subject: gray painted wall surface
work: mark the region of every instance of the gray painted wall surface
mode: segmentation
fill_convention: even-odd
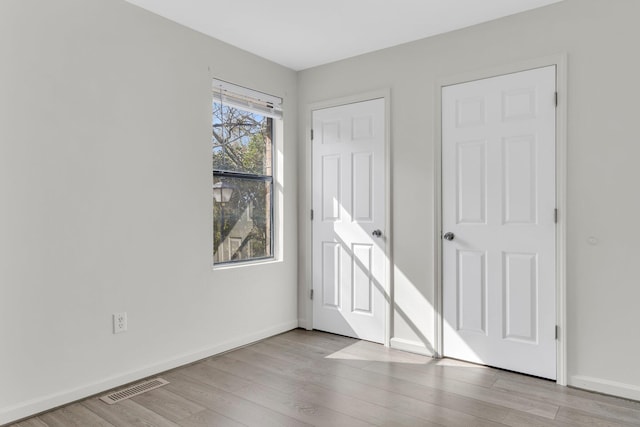
[[[308,129],[308,104],[384,88],[391,89],[391,120],[393,239],[395,299],[394,327],[391,336],[404,341],[421,343],[429,350],[434,340],[434,267],[433,263],[434,167],[436,86],[438,81],[454,75],[493,68],[565,52],[568,58],[568,97],[560,102],[568,102],[567,266],[568,370],[570,384],[640,397],[640,371],[637,366],[640,350],[638,336],[640,288],[635,268],[640,258],[640,228],[637,224],[640,213],[640,198],[638,194],[640,146],[637,135],[640,64],[638,53],[640,2],[633,0],[569,0],[554,5],[458,31],[299,72],[300,141],[304,140]],[[299,317],[305,319],[307,311],[306,292],[301,292]],[[301,149],[299,163],[305,169],[307,152]],[[300,200],[308,200],[306,188],[300,184]],[[301,247],[308,247],[307,235],[301,234]],[[592,235],[600,242],[594,246],[587,241]],[[299,216],[301,225],[307,219],[305,210]],[[302,168],[299,176],[304,177],[308,172]]]
[[[296,153],[296,76],[295,72],[175,24],[120,0],[3,0],[0,9],[0,423],[118,385],[137,378],[297,326]],[[211,80],[213,76],[285,98],[285,145],[278,147],[278,158],[285,158],[276,192],[285,189],[295,196],[279,200],[285,221],[280,230],[283,253],[280,261],[241,268],[212,271],[211,114]],[[128,311],[129,330],[126,334],[112,335],[111,314]]]

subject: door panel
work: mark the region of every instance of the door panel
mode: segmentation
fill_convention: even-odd
[[[457,213],[458,223],[463,224],[484,224],[486,220],[486,141],[472,141],[470,142],[462,142],[457,144],[457,160],[456,164],[457,168],[456,173],[457,183],[456,187],[457,193]]]
[[[373,205],[372,181],[373,175],[373,157],[372,153],[353,153],[353,180],[352,184],[353,204],[353,212],[354,220],[358,222],[372,222]]]
[[[486,264],[486,255],[484,252],[464,251],[457,251],[457,258],[458,270],[457,293],[458,321],[457,320],[458,329],[486,334]]]
[[[313,300],[313,328],[382,343],[385,337],[386,293],[386,238],[375,238],[372,234],[374,230],[385,230],[385,99],[367,101],[313,111],[313,204],[314,211],[322,213],[313,220],[312,235],[313,289],[322,293]]]
[[[322,182],[320,191],[322,195],[322,205],[321,209],[323,214],[322,219],[325,221],[336,221],[340,219],[341,205],[341,158],[337,155],[322,156]]]
[[[503,291],[504,311],[504,339],[523,340],[533,343],[537,343],[538,287],[537,273],[538,269],[536,254],[513,254],[505,253],[503,262],[504,268],[504,287]]]
[[[369,315],[373,314],[373,304],[374,288],[371,276],[369,272],[372,271],[372,265],[373,245],[367,244],[356,244],[352,245],[353,252],[352,267],[352,271],[354,272],[352,284],[353,289],[352,296],[352,312],[364,313]]]
[[[322,301],[324,307],[340,308],[341,284],[341,277],[340,270],[342,254],[341,253],[341,247],[338,243],[328,242],[322,242],[322,260],[321,264],[322,268]]]
[[[535,139],[531,136],[519,136],[504,139],[502,156],[504,160],[503,168],[504,174],[503,181],[505,189],[503,201],[504,224],[536,224],[537,203],[536,160],[537,145]]]
[[[453,232],[453,240],[443,240],[443,355],[549,378],[556,378],[555,303],[555,66],[444,87],[442,94],[442,148],[443,232]]]

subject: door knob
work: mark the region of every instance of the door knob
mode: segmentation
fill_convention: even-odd
[[[372,234],[374,237],[379,238],[383,235],[382,234],[381,230],[377,229],[373,231]]]
[[[453,240],[455,236],[454,233],[450,232],[448,232],[444,234],[443,238],[446,240],[451,241]]]

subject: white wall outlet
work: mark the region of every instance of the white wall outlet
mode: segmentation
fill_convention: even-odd
[[[114,313],[113,316],[113,333],[115,334],[122,333],[127,331],[127,315],[126,311],[121,313]]]

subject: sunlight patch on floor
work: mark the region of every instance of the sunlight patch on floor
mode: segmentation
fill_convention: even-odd
[[[415,354],[387,348],[379,344],[364,341],[360,341],[348,346],[329,355],[325,356],[326,359],[334,359],[373,362],[385,362],[422,365],[433,363],[432,358]]]
[[[445,359],[439,359],[436,363],[437,366],[443,366],[454,367],[465,368],[488,369],[488,367],[486,366],[471,363],[453,359],[449,359],[443,358]]]

